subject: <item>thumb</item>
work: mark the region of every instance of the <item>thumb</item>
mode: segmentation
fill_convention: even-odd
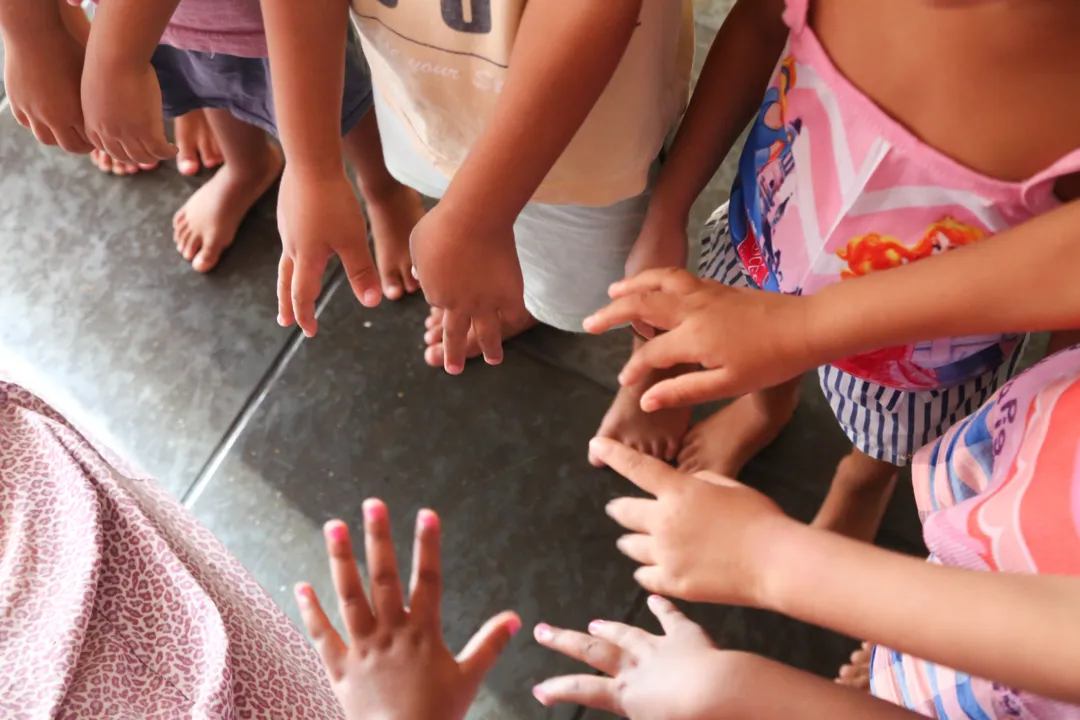
[[[464,675],[472,681],[479,682],[494,666],[512,637],[521,629],[522,623],[516,613],[506,611],[492,618],[474,635],[459,655],[457,659]]]

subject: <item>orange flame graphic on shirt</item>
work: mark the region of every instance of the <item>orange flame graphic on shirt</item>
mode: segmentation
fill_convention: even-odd
[[[935,253],[973,243],[986,237],[986,232],[980,228],[960,222],[951,217],[945,217],[931,225],[919,241],[910,246],[891,236],[872,233],[855,237],[848,242],[847,246],[837,251],[836,256],[848,263],[848,268],[841,271],[841,277],[845,279],[862,276],[875,271],[890,269],[930,256]]]

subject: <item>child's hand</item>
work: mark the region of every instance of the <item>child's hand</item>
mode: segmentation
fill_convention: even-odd
[[[485,359],[490,364],[498,364],[503,358],[500,314],[519,307],[523,293],[523,279],[516,251],[512,222],[489,221],[482,212],[462,213],[439,204],[420,221],[413,231],[411,239],[412,256],[419,282],[427,300],[431,305],[444,310],[444,368],[451,374],[461,374],[465,365],[467,336],[471,326]]]
[[[617,544],[622,553],[643,565],[634,576],[646,590],[692,601],[766,607],[768,598],[766,583],[771,549],[777,547],[791,530],[804,527],[787,517],[768,497],[735,481],[712,473],[685,474],[655,458],[638,452],[609,439],[594,439],[589,446],[593,455],[656,499],[620,498],[609,503],[606,512],[632,534],[621,537]]]
[[[175,156],[179,150],[165,138],[161,91],[155,70],[150,64],[108,62],[90,52],[82,79],[82,99],[88,137],[94,146],[121,162],[148,166]]]
[[[280,184],[277,215],[283,246],[278,279],[279,324],[288,328],[295,320],[308,338],[314,336],[317,330],[315,306],[322,289],[323,274],[330,259],[335,253],[339,256],[355,296],[365,307],[376,307],[382,299],[380,280],[367,242],[366,223],[355,193],[343,169],[323,176],[309,175],[293,169],[287,164]]]
[[[375,499],[364,503],[367,568],[371,583],[371,600],[366,595],[355,561],[347,527],[341,521],[329,521],[324,530],[333,580],[347,636],[348,646],[330,623],[310,585],[298,584],[295,591],[304,623],[322,659],[332,687],[349,720],[459,720],[465,716],[484,677],[521,624],[516,614],[506,612],[488,621],[455,659],[443,641],[440,608],[442,598],[439,518],[429,509],[418,513],[409,606],[405,608],[386,506]]]
[[[623,386],[639,383],[652,368],[669,368],[682,364],[700,364],[706,369],[659,382],[642,396],[641,408],[648,412],[740,395],[782,383],[821,363],[809,350],[806,299],[765,291],[728,287],[713,281],[701,279],[684,270],[652,270],[612,285],[609,293],[615,301],[586,320],[585,330],[597,334],[630,322],[642,323],[667,332],[642,345],[633,355],[618,378]]]
[[[86,134],[80,98],[80,79],[83,67],[84,49],[70,34],[61,27],[54,32],[41,33],[31,38],[6,38],[5,85],[15,119],[22,125],[32,130],[38,141],[46,145],[58,145],[68,152],[82,154],[90,152],[93,148]]]
[[[587,664],[601,673],[552,678],[534,687],[534,695],[545,706],[561,703],[576,703],[636,720],[696,720],[715,710],[712,691],[718,680],[715,660],[721,655],[703,630],[680,613],[669,601],[655,595],[649,598],[649,607],[660,621],[665,635],[656,636],[620,623],[595,621],[590,626],[588,635],[538,624],[533,634],[540,644]]]

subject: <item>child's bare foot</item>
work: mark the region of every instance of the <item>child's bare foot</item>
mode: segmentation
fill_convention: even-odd
[[[370,220],[377,266],[385,297],[391,300],[398,300],[406,294],[412,294],[420,288],[419,283],[413,276],[409,241],[413,228],[425,213],[419,194],[404,185],[395,184],[393,191],[382,197],[365,197],[367,213]]]
[[[118,176],[132,175],[142,171],[155,169],[159,164],[155,163],[151,165],[144,166],[128,163],[124,163],[114,160],[108,153],[96,149],[90,152],[90,158],[94,165],[104,173],[108,173]]]
[[[174,129],[178,148],[177,165],[179,172],[186,176],[195,175],[202,167],[210,169],[223,164],[224,158],[212,129],[203,110],[197,110],[174,119]]]
[[[280,175],[283,168],[283,159],[279,150],[267,141],[263,162],[248,166],[232,163],[225,164],[207,183],[200,187],[175,215],[173,221],[175,242],[178,250],[197,272],[208,272],[216,265],[221,255],[232,243],[242,220],[258,200]]]
[[[598,437],[612,438],[639,451],[667,461],[676,459],[680,446],[690,424],[692,408],[673,408],[650,412],[642,410],[640,404],[641,398],[647,389],[671,374],[653,371],[640,384],[620,387],[613,403],[605,415],[597,432]],[[598,467],[604,465],[589,452],[589,462]]]
[[[429,316],[425,322],[426,330],[424,339],[427,346],[424,357],[427,364],[433,367],[443,367],[444,363],[443,332],[443,316],[445,312],[441,309],[432,307]],[[503,317],[502,326],[502,338],[503,342],[530,329],[539,323],[523,306],[519,312]],[[471,359],[483,355],[472,329],[469,330],[467,343],[466,356]]]
[[[872,660],[873,646],[870,642],[864,642],[861,647],[853,652],[850,658],[850,663],[842,666],[835,681],[839,684],[845,685],[868,693],[870,689],[870,673]]]
[[[873,542],[896,484],[897,468],[889,463],[871,457],[856,449],[841,461],[823,505],[812,522],[813,526],[867,542]]]
[[[711,471],[726,477],[737,478],[745,464],[773,441],[790,419],[798,403],[799,393],[799,379],[780,386],[742,396],[690,429],[678,457],[678,468],[687,472]]]

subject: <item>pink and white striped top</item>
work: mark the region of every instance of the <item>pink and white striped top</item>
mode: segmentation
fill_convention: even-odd
[[[1057,177],[1080,170],[1080,149],[1024,183],[989,178],[955,161],[925,143],[883,111],[836,68],[807,21],[809,0],[787,0],[784,18],[790,29],[790,37],[742,154],[731,197],[731,238],[749,278],[763,289],[797,294],[812,293],[841,280],[906,264],[946,250],[977,241],[1060,206],[1053,187]],[[865,380],[904,390],[933,389],[956,385],[999,366],[1018,337],[982,336],[948,339],[877,351],[835,363],[838,367]]]

